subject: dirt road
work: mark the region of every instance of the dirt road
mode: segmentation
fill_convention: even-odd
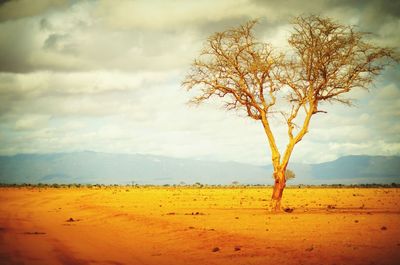
[[[74,189],[0,188],[0,264],[169,264],[173,265],[208,264],[297,264],[397,264],[400,260],[400,189],[286,189],[283,204],[295,210],[291,213],[271,214],[265,210],[272,190],[265,188],[204,189],[196,188],[128,188]]]

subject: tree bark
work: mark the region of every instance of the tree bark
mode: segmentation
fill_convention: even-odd
[[[282,210],[281,207],[281,198],[282,200],[283,191],[286,185],[285,170],[280,170],[275,172],[274,173],[275,182],[274,184],[272,196],[271,201],[272,209],[270,209],[274,212],[279,212]]]

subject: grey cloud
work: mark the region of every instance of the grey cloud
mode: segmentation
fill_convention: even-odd
[[[52,26],[48,19],[44,18],[42,18],[39,23],[41,31],[42,30],[51,30],[52,28]]]
[[[0,71],[9,72],[25,72],[33,68],[32,67],[28,60],[30,54],[32,50],[32,45],[34,38],[35,27],[27,27],[26,22],[20,21],[16,21],[14,22],[8,22],[0,24]]]
[[[68,34],[50,33],[40,31],[38,20],[34,18],[27,18],[19,20],[0,23],[0,72],[24,73],[45,70],[71,71],[82,70],[87,70],[89,62],[84,61],[76,57],[77,49],[74,42],[70,38]]]
[[[398,17],[400,16],[400,5],[398,1],[386,0],[382,0],[378,1],[374,0],[356,0],[352,1],[344,0],[311,0],[307,1],[287,0],[252,0],[252,2],[259,6],[274,9],[276,19],[279,20],[286,15],[294,15],[315,13],[316,14],[325,14],[331,11],[354,9],[362,14],[366,11],[376,14],[383,14]],[[369,10],[369,7],[374,7],[374,10]]]
[[[53,33],[55,34],[50,34],[44,42],[43,47],[44,50],[47,50],[55,52],[64,54],[68,54],[76,56],[79,55],[79,45],[70,40],[70,35],[66,34],[61,34]]]
[[[368,7],[373,6],[376,14],[381,13],[388,15],[390,15],[396,17],[400,17],[400,4],[398,1],[386,0],[382,0],[378,1],[374,0],[357,0],[353,1],[341,0],[332,0],[327,2],[331,6],[345,6],[363,10]]]
[[[256,29],[258,35],[267,41],[276,40],[283,32],[291,17],[306,12],[320,12],[338,19],[344,23],[351,23],[355,16],[365,28],[371,27],[377,34],[376,40],[385,45],[392,45],[400,40],[400,34],[394,34],[398,27],[392,15],[385,16],[386,8],[378,9],[370,8],[373,2],[359,3],[365,12],[356,11],[357,4],[351,5],[333,1],[302,2],[296,1],[240,1],[231,6],[230,1],[222,1],[215,5],[215,10],[210,11],[206,3],[185,2],[187,10],[181,11],[171,18],[167,11],[177,7],[169,2],[165,4],[166,10],[155,11],[143,2],[137,2],[143,10],[157,16],[157,20],[140,20],[126,11],[138,4],[128,1],[121,2],[120,7],[109,1],[101,1],[97,4],[93,2],[78,2],[66,9],[40,17],[33,17],[0,23],[0,39],[4,40],[0,45],[0,72],[30,72],[42,70],[59,71],[83,71],[109,69],[128,71],[180,69],[187,66],[200,50],[202,44],[208,36],[214,32],[238,25],[250,19],[260,18],[260,24]],[[274,44],[280,46],[287,41],[283,38]],[[374,17],[383,19],[381,23],[372,23]],[[194,15],[195,7],[200,9],[200,15]],[[371,13],[381,15],[367,16]],[[347,8],[347,12],[341,12]]]
[[[4,21],[17,19],[39,15],[41,15],[49,11],[56,9],[62,9],[68,6],[68,0],[37,0],[33,1],[29,0],[20,0],[16,1],[4,1],[0,3],[0,22]]]
[[[61,42],[67,38],[67,35],[63,34],[50,34],[46,40],[45,39],[44,46],[42,46],[46,49],[57,49],[60,43]]]
[[[398,1],[385,0],[381,1],[369,0],[352,1],[340,0],[327,0],[301,1],[291,0],[287,1],[275,0],[252,0],[256,4],[263,7],[266,11],[265,18],[276,23],[283,24],[287,23],[293,16],[312,14],[317,14],[330,17],[342,23],[357,25],[361,31],[370,32],[374,34],[371,39],[379,44],[396,47],[400,41],[398,30],[400,22],[400,5]]]
[[[71,30],[66,31],[61,29],[46,30],[40,29],[40,22],[30,19],[0,24],[0,39],[6,40],[0,44],[0,71],[7,72],[31,72],[40,70],[63,71],[81,71],[107,69],[112,69],[129,71],[146,70],[165,70],[176,69],[188,63],[194,53],[200,45],[193,40],[197,35],[190,32],[174,31],[165,32],[136,30],[128,31],[105,31],[97,25],[89,28],[76,26]]]

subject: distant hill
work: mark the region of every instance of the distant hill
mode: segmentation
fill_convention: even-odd
[[[230,162],[221,162],[173,158],[161,156],[133,154],[112,154],[92,152],[76,152],[72,153],[48,154],[23,154],[12,156],[0,156],[0,183],[88,183],[111,184],[154,184],[158,185],[186,183],[191,184],[198,182],[205,184],[230,184],[234,181],[244,184],[272,184],[272,166],[257,166],[249,164]],[[339,183],[343,184],[378,183],[400,183],[400,156],[345,156],[334,161],[318,164],[305,164],[293,163],[288,166],[296,173],[296,178],[288,184],[332,184]]]
[[[332,162],[330,162],[313,165],[312,170],[312,177],[319,177],[318,181],[327,183],[338,182],[357,183],[364,182],[387,183],[400,181],[400,156],[345,156],[347,157],[342,157]]]

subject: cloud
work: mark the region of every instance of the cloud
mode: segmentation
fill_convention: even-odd
[[[9,20],[13,20],[28,17],[39,15],[46,13],[55,9],[66,8],[68,1],[64,0],[37,0],[33,1],[27,0],[19,0],[17,1],[5,1],[0,4],[0,22]]]
[[[49,120],[49,115],[45,115],[27,114],[18,118],[15,122],[15,129],[16,131],[35,130],[42,128],[42,127],[46,127]]]
[[[181,157],[223,160],[232,160],[260,164],[269,163],[270,156],[266,137],[260,123],[246,118],[241,113],[223,111],[219,102],[212,102],[196,107],[185,105],[190,95],[178,86],[181,72],[160,73],[155,71],[133,74],[118,72],[101,71],[84,73],[58,73],[42,72],[16,75],[8,74],[0,75],[0,89],[8,98],[0,105],[7,108],[2,110],[0,130],[1,134],[0,154],[12,154],[18,152],[43,152],[89,150],[116,153],[145,153]],[[351,108],[341,105],[326,105],[327,114],[320,114],[312,120],[310,131],[295,149],[292,161],[314,163],[334,159],[341,155],[352,154],[398,154],[400,150],[399,143],[400,128],[395,126],[397,117],[396,106],[398,99],[398,87],[392,85],[368,92],[364,92],[358,95],[358,107]],[[287,143],[286,130],[282,123],[275,119],[272,124],[279,145],[282,149]],[[382,111],[383,105],[392,108],[388,112]],[[6,92],[5,87],[10,87],[14,90]]]
[[[135,102],[140,102],[143,98],[146,92],[161,84],[170,82],[171,75],[176,76],[177,73],[171,72],[162,73],[152,72],[144,72],[132,74],[117,72],[100,71],[98,72],[68,73],[39,72],[27,74],[0,74],[0,92],[2,96],[0,99],[0,117],[21,115],[27,112],[41,114],[50,114],[54,116],[95,116],[114,115],[115,113],[135,111]]]
[[[261,16],[268,20],[276,24],[285,25],[293,17],[300,15],[315,14],[326,16],[332,18],[341,23],[357,26],[361,31],[373,33],[370,38],[375,44],[393,47],[397,47],[400,40],[399,34],[397,33],[400,21],[400,5],[398,2],[389,0],[379,1],[372,0],[358,1],[332,0],[297,1],[293,0],[282,1],[278,0],[253,0],[255,4],[263,7],[264,15]]]
[[[400,141],[400,125],[398,122],[400,119],[400,88],[396,84],[391,84],[376,90],[375,89],[374,97],[371,98],[366,107],[371,110],[370,113],[371,117],[369,121],[374,132],[378,135],[384,136],[384,140],[388,143],[395,143]]]
[[[151,5],[146,0],[132,1],[120,1],[118,5],[111,1],[105,1],[100,1],[97,6],[96,15],[102,18],[105,25],[114,29],[123,30],[135,29],[156,30],[178,31],[182,28],[189,27],[193,25],[216,22],[227,19],[247,17],[251,17],[255,18],[262,15],[262,10],[248,0],[241,0],[233,2],[228,0],[214,1],[187,1],[183,0],[165,1],[153,1]]]
[[[12,154],[26,152],[51,152],[89,150],[109,152],[146,153],[182,157],[238,161],[262,164],[270,163],[268,143],[261,124],[246,118],[242,113],[222,111],[220,101],[216,100],[198,107],[189,107],[186,103],[192,94],[184,91],[180,86],[180,82],[208,36],[212,33],[236,26],[250,19],[261,18],[255,32],[259,38],[283,49],[290,31],[289,18],[302,14],[314,13],[329,16],[342,23],[359,25],[360,30],[373,31],[372,40],[382,45],[396,46],[400,41],[398,33],[399,21],[398,3],[394,1],[249,1],[132,1],[101,1],[16,1],[6,2],[0,6],[0,154]],[[295,149],[292,160],[312,163],[325,161],[349,154],[400,154],[400,129],[398,125],[400,99],[399,76],[400,67],[396,66],[383,73],[369,93],[359,90],[349,96],[358,99],[354,108],[327,104],[323,107],[329,113],[315,116],[311,123],[310,131]],[[272,120],[278,144],[282,149],[287,145],[286,129],[278,116]]]
[[[5,22],[0,24],[0,59],[0,71],[21,73],[47,70],[52,71],[75,71],[106,70],[141,71],[145,70],[160,71],[176,69],[188,64],[196,51],[200,49],[201,42],[196,43],[197,33],[191,30],[165,31],[147,31],[143,29],[122,30],[106,28],[100,20],[96,19],[90,11],[94,4],[93,2],[79,2],[62,13],[52,13],[43,17],[31,17],[18,20]]]
[[[272,43],[278,47],[283,47],[290,32],[289,22],[292,17],[304,13],[315,13],[330,16],[343,23],[359,25],[361,30],[373,31],[372,39],[382,45],[396,46],[400,40],[396,31],[400,22],[397,12],[391,12],[374,1],[368,1],[356,5],[333,1],[314,1],[308,2],[288,1],[252,1],[248,0],[234,1],[177,1],[143,1],[109,1],[85,1],[71,2],[64,8],[54,8],[51,13],[41,9],[29,16],[23,16],[18,19],[0,23],[0,72],[27,72],[48,70],[53,71],[76,71],[107,70],[136,71],[145,70],[160,71],[186,68],[199,51],[204,40],[211,34],[240,24],[250,19],[261,18],[256,30],[261,39]],[[25,9],[29,9],[24,1],[16,1]],[[53,6],[50,1],[44,1],[49,8]],[[360,6],[364,12],[359,11]]]

